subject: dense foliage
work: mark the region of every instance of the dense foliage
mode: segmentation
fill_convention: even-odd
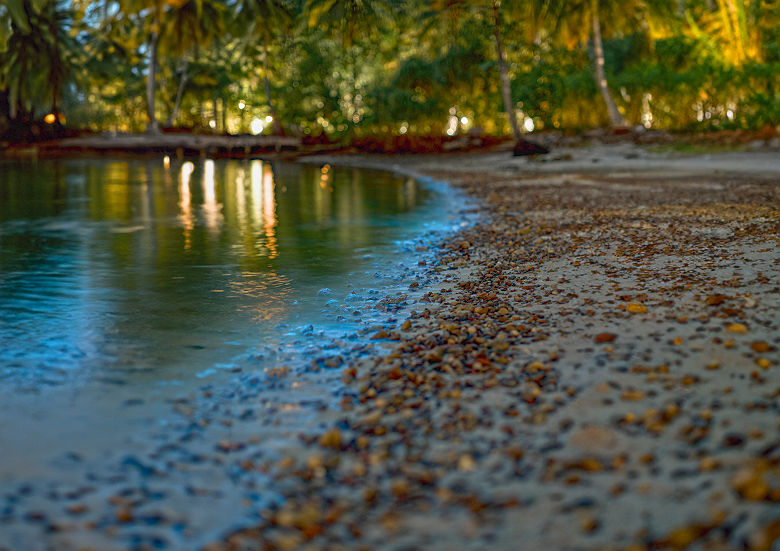
[[[305,135],[507,133],[514,129],[567,129],[626,124],[660,128],[755,128],[780,125],[780,2],[776,0],[262,0],[5,0],[0,5],[0,133],[36,121],[100,130],[136,131],[164,126],[220,132],[285,132]]]

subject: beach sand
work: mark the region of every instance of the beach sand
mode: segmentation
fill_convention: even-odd
[[[338,163],[400,169],[446,179],[472,196],[482,221],[447,241],[433,270],[443,276],[393,333],[386,334],[389,355],[346,366],[342,377],[356,392],[328,431],[304,438],[306,452],[281,459],[271,470],[286,500],[282,506],[263,511],[258,528],[238,532],[210,549],[775,549],[780,535],[779,295],[780,161],[773,153],[677,156],[622,145],[585,148],[558,153],[557,161],[514,159],[503,153],[400,158],[355,156],[334,159]]]
[[[266,374],[283,397],[272,409],[253,385],[207,391],[172,404],[180,420],[156,431],[151,454],[129,449],[121,465],[107,464],[85,482],[17,488],[0,502],[0,531],[14,529],[17,541],[36,542],[27,549],[189,549],[203,526],[224,526],[225,535],[206,547],[209,551],[266,549],[505,550],[775,549],[780,535],[780,375],[780,278],[780,159],[771,151],[684,155],[624,143],[555,150],[548,158],[513,158],[508,151],[438,155],[306,157],[306,162],[373,167],[446,180],[469,195],[468,212],[478,220],[442,243],[438,256],[424,264],[425,275],[410,283],[408,296],[386,297],[375,304],[394,320],[331,365],[314,357],[301,379],[295,370]],[[333,379],[334,396],[305,396],[306,376]],[[273,439],[252,437],[260,428],[279,427]]]

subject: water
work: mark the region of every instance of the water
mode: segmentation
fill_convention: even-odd
[[[252,161],[164,162],[160,160],[72,160],[0,164],[0,387],[33,389],[85,382],[156,385],[184,384],[232,368],[295,335],[347,333],[363,321],[359,313],[364,302],[402,284],[397,264],[412,261],[402,253],[426,230],[451,225],[452,198],[412,179],[380,172]]]
[[[139,532],[162,537],[176,549],[197,549],[237,527],[254,525],[258,510],[277,498],[273,480],[253,471],[238,478],[233,453],[228,461],[214,444],[223,441],[249,444],[243,452],[257,461],[274,461],[299,446],[298,432],[319,430],[341,394],[349,392],[340,382],[340,369],[308,370],[311,360],[373,345],[365,331],[378,324],[393,324],[393,314],[375,306],[381,298],[407,292],[421,274],[417,264],[433,233],[453,227],[459,201],[449,189],[388,173],[252,161],[164,163],[161,159],[0,162],[0,419],[0,548],[36,550],[82,548],[132,548]],[[176,520],[154,527],[114,527],[107,498],[135,491],[148,496],[147,487],[155,488],[149,507],[176,512]],[[77,523],[63,507],[75,490],[87,510]],[[37,513],[70,527],[62,533],[45,531],[45,524],[29,521]],[[204,498],[191,495],[190,487],[209,489]]]

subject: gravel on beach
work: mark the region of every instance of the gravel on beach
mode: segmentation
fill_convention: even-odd
[[[356,341],[333,342],[331,349],[312,352],[303,370],[282,363],[261,373],[242,373],[234,386],[206,388],[170,404],[175,420],[138,435],[138,449],[116,449],[119,461],[88,465],[75,452],[62,459],[62,479],[22,481],[0,494],[0,551],[193,549],[216,525],[226,535],[205,546],[206,551],[293,550],[731,550],[776,551],[780,537],[780,246],[780,162],[769,152],[678,157],[623,143],[553,152],[549,158],[512,159],[507,152],[439,155],[323,157],[312,162],[394,169],[445,180],[466,193],[477,221],[443,241],[437,253],[419,250],[422,275],[413,278],[406,293],[380,298],[374,306],[387,320]],[[323,381],[334,390],[332,396],[322,395]]]
[[[260,512],[260,523],[207,547],[211,551],[230,549],[729,549],[772,550],[780,537],[780,378],[778,372],[780,181],[777,174],[741,174],[665,170],[583,172],[487,170],[478,158],[464,156],[435,161],[410,161],[411,168],[446,179],[478,200],[482,221],[447,241],[432,269],[442,277],[395,330],[376,333],[388,354],[342,365],[342,378],[355,392],[326,432],[301,436],[304,449],[281,459],[269,469],[285,501]]]

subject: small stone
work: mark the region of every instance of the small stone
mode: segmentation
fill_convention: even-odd
[[[768,351],[772,348],[769,344],[763,341],[754,341],[750,346],[752,350],[758,353],[763,353]]]
[[[744,334],[748,332],[748,328],[744,324],[738,323],[733,323],[726,327],[726,331],[733,333]]]
[[[728,447],[736,447],[741,446],[745,444],[745,440],[744,436],[736,433],[729,433],[724,436],[722,443],[723,446]]]
[[[319,439],[319,445],[323,447],[327,447],[336,449],[340,449],[342,440],[341,433],[340,429],[334,428],[324,433]]]

